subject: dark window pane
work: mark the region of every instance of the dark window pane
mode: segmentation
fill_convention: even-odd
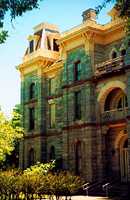
[[[33,99],[35,96],[35,84],[33,83],[30,85],[29,92],[30,99]]]
[[[112,59],[116,58],[117,57],[117,53],[114,51],[112,54]]]
[[[33,108],[29,108],[29,130],[33,130],[35,127],[35,109]]]
[[[55,42],[58,40],[54,39],[53,42],[53,50],[55,51],[59,51],[59,45]]]
[[[128,107],[128,103],[127,96],[125,96],[125,107]]]
[[[34,50],[34,41],[32,39],[29,44],[30,53],[32,53]]]
[[[75,119],[81,119],[81,92],[79,91],[77,92],[75,92]]]
[[[29,161],[28,163],[29,165],[30,166],[34,165],[34,149],[30,149],[29,154],[29,159],[28,157]]]
[[[75,81],[76,81],[80,80],[81,76],[81,65],[80,61],[79,61],[75,63],[74,70],[74,77]]]
[[[50,160],[55,160],[55,147],[53,146],[51,146],[50,151]]]
[[[80,175],[81,169],[81,144],[82,143],[78,142],[75,147],[75,171],[76,175]]]
[[[121,52],[121,56],[125,56],[126,54],[126,50],[124,48]]]

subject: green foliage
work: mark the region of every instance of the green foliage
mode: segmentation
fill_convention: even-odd
[[[0,172],[0,196],[3,199],[33,199],[36,197],[39,199],[44,199],[43,197],[47,196],[47,199],[54,199],[59,200],[61,195],[62,196],[70,196],[82,187],[83,183],[83,182],[79,177],[75,176],[74,176],[68,172],[63,172],[57,173],[59,174],[50,172],[54,167],[54,161],[53,163],[41,164],[40,163],[31,168],[24,171],[23,172],[19,171],[13,171],[15,170]],[[40,172],[40,168],[41,170],[43,172]]]
[[[119,11],[120,17],[124,18],[122,19],[127,19],[126,31],[128,35],[129,33],[130,35],[129,31],[130,33],[130,1],[128,0],[103,0],[101,4],[96,7],[96,9],[97,15],[105,6],[106,8],[107,3],[113,2],[114,4],[115,2],[115,8]]]
[[[102,0],[102,3],[96,7],[96,11],[98,15],[100,11],[105,7],[106,7],[107,3],[108,3],[112,2],[117,3],[115,2],[119,0]]]
[[[39,4],[40,1],[43,1],[41,0],[0,0],[0,30],[1,28],[0,33],[0,44],[5,42],[5,41],[8,36],[8,31],[2,30],[4,27],[4,21],[6,13],[9,13],[10,15],[10,19],[11,21],[15,19],[17,16],[21,16],[26,12],[31,10],[35,8],[38,8]]]
[[[25,175],[39,175],[37,174],[42,175],[46,175],[50,170],[54,169],[55,165],[55,161],[52,162],[43,164],[44,163],[38,163],[35,165],[31,166],[31,167],[26,169],[24,172]]]
[[[21,175],[20,177],[20,172],[18,171],[10,170],[12,171],[8,171],[0,172],[0,193],[1,195],[5,194],[4,195],[8,194],[8,195],[16,193],[14,194],[16,194],[20,192],[21,190],[20,179]]]
[[[21,126],[21,116],[22,118],[21,114],[21,110],[20,105],[16,105],[14,109],[13,110],[11,122],[12,127],[14,128],[17,133],[21,135],[22,133],[23,135],[23,131],[24,132],[22,127]],[[20,137],[21,139],[21,136]]]
[[[8,31],[1,31],[0,34],[0,44],[4,43],[5,42],[7,37],[8,37]]]
[[[3,113],[2,112],[1,110],[0,112],[0,161],[1,163],[4,159],[5,160],[7,154],[11,154],[11,153],[14,149],[14,145],[15,141],[21,138],[22,137],[22,133],[20,131],[16,131],[15,127],[14,129],[11,122],[12,121],[7,120]]]
[[[58,174],[48,174],[46,181],[46,185],[50,188],[49,189],[51,195],[55,195],[57,200],[58,200],[60,196],[66,196],[70,195],[70,196],[78,190],[83,185],[83,181],[81,181],[81,179],[79,177],[71,175],[69,172],[61,172]]]

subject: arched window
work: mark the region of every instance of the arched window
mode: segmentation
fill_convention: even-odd
[[[35,165],[34,164],[34,149],[32,147],[29,152],[28,162],[29,166]]]
[[[117,109],[121,110],[127,108],[128,106],[127,96],[125,94],[120,88],[116,88],[112,90],[107,96],[105,100],[104,107],[104,111],[108,111]]]
[[[49,156],[50,160],[55,160],[55,148],[56,147],[52,146],[50,148],[50,155]]]
[[[113,59],[117,57],[117,52],[115,51],[113,51],[111,55],[112,60]]]
[[[122,49],[121,52],[121,56],[125,56],[126,54],[126,49]]]
[[[128,107],[128,104],[127,97],[128,96],[124,95],[120,97],[117,103],[117,108],[119,109]]]
[[[77,142],[75,146],[75,171],[76,175],[80,175],[81,171],[81,142]]]
[[[29,95],[30,99],[33,99],[35,96],[35,83],[31,83],[29,90]]]

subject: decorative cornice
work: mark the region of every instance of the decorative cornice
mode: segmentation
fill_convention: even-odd
[[[79,129],[92,126],[93,127],[98,127],[101,125],[99,124],[94,122],[90,122],[88,123],[76,124],[75,122],[75,124],[63,127],[63,130],[70,130],[75,129]]]

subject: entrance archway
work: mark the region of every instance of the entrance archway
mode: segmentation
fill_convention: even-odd
[[[120,146],[120,166],[121,180],[123,182],[127,182],[128,180],[128,138],[124,138],[121,143]]]

